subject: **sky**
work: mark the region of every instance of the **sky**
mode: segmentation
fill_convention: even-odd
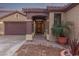
[[[68,4],[66,3],[0,3],[0,9],[6,9],[17,10],[21,10],[23,8],[46,8],[48,6],[64,6]]]

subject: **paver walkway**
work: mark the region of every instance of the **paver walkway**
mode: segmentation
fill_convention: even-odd
[[[60,45],[55,42],[51,42],[47,40],[46,39],[43,35],[36,35],[33,40],[34,41],[26,41],[25,45],[26,44],[33,44],[38,45],[39,44],[47,46],[52,46],[52,47],[64,49],[64,47]]]

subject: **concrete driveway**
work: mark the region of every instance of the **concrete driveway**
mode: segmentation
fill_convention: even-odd
[[[23,35],[8,35],[6,36],[0,36],[0,56],[11,55],[25,42],[25,36]]]

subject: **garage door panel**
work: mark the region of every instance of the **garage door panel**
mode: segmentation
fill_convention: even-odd
[[[5,22],[5,34],[8,35],[22,35],[26,34],[26,22]]]

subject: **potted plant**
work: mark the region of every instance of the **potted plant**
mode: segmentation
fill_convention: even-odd
[[[57,38],[57,42],[61,44],[66,44],[67,43],[69,38],[72,31],[71,28],[73,24],[71,22],[67,21],[66,22],[62,22],[61,24],[54,25],[52,29],[52,34]]]
[[[79,56],[79,43],[78,39],[72,39],[74,40],[69,40],[69,46],[66,50],[65,48],[62,52],[61,50],[61,54],[60,52],[61,56]]]

